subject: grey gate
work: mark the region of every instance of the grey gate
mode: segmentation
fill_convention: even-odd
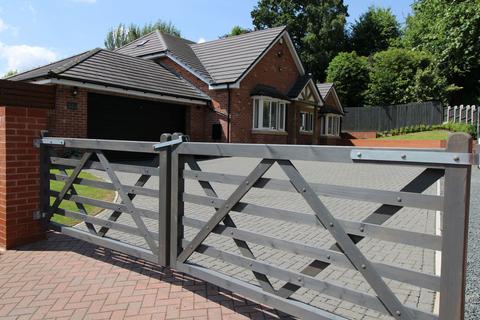
[[[446,320],[463,318],[466,247],[471,166],[474,159],[470,152],[471,140],[467,135],[455,134],[448,139],[448,149],[418,150],[354,148],[348,147],[194,143],[183,143],[175,148],[172,155],[171,248],[170,265],[174,268],[301,318],[320,319],[340,319],[351,318],[327,310],[328,301],[347,301],[355,311],[355,305],[368,309],[372,318],[419,319],[439,319]],[[309,183],[296,164],[304,161],[376,166],[395,165],[419,168],[419,173],[397,191],[313,183]],[[379,262],[361,249],[365,241],[372,243],[379,241],[391,243],[392,252],[401,246],[400,261],[411,252],[431,252],[440,263],[438,252],[441,252],[441,274],[415,269],[406,263],[392,264]],[[407,228],[395,228],[388,223],[401,214],[404,208],[421,208],[442,214],[443,234],[412,231]],[[285,237],[286,233],[279,232],[269,235],[268,231],[278,225],[275,221],[286,222],[293,231],[299,225],[323,230],[333,239],[333,244],[327,247],[303,243]],[[335,217],[322,199],[331,198],[378,203],[378,207],[360,221]],[[230,157],[259,159],[249,172],[239,175],[227,170],[217,171],[215,164],[207,171],[201,169],[201,159],[206,156],[223,158],[233,161]],[[409,285],[430,292],[439,305],[439,310],[426,310],[410,303],[401,290]],[[328,275],[332,266],[345,269],[362,282],[355,288],[345,285],[340,281],[329,281]],[[275,201],[282,202],[282,196],[278,192],[294,193],[307,205],[306,209],[297,208],[286,210],[275,205]],[[317,306],[308,303],[311,296],[302,301],[295,294],[311,290],[325,297],[326,304]],[[251,192],[265,194],[276,192],[276,199],[268,204],[260,195],[261,204],[249,202]],[[424,193],[438,181],[443,181],[443,195]],[[266,227],[247,230],[244,222],[249,217],[255,217],[249,227],[267,223]],[[200,185],[203,194],[195,194],[185,189],[192,186],[192,180]],[[287,252],[292,262],[279,265],[280,252]],[[266,175],[274,167],[287,179],[280,179]],[[195,215],[203,207],[211,207],[211,211],[199,218]],[[260,247],[276,251],[269,261]],[[219,188],[226,185],[234,186],[220,195]],[[225,247],[226,241],[232,241],[235,246]],[[393,283],[400,289],[395,292],[391,287]],[[298,255],[308,259],[297,260]]]
[[[233,144],[182,142],[182,136],[162,135],[162,143],[50,138],[39,139],[41,151],[42,211],[48,220],[55,213],[75,218],[83,223],[73,227],[61,226],[62,232],[71,236],[173,268],[300,318],[323,319],[345,319],[350,317],[297,298],[299,292],[315,292],[329,301],[340,301],[369,310],[371,316],[381,318],[412,319],[463,319],[466,249],[471,165],[478,161],[471,151],[471,139],[462,133],[450,136],[447,149],[423,150],[357,148],[349,147]],[[347,166],[397,166],[417,168],[418,172],[398,190],[310,182],[299,167],[302,162],[325,163]],[[402,248],[398,255],[401,261],[407,254],[434,255],[443,272],[427,272],[404,263],[392,264],[379,261],[363,251],[365,244],[373,245],[387,242],[393,252]],[[391,221],[405,213],[405,208],[417,208],[437,213],[441,220],[442,232],[424,232],[391,226]],[[324,198],[375,204],[360,221],[333,214]],[[333,242],[326,247],[314,242],[300,243],[280,232],[268,234],[278,226],[278,222],[285,223],[287,228],[314,233],[317,229],[328,235]],[[437,311],[411,305],[399,292],[391,289],[394,285],[401,289],[411,286],[432,294],[438,303]],[[154,154],[151,164],[129,164],[112,161],[104,154],[110,150]],[[250,171],[243,174],[222,170],[215,163],[206,170],[203,162],[206,158],[226,161],[256,159]],[[106,201],[80,196],[76,189],[86,186],[116,191],[118,200]],[[330,281],[328,275],[332,267],[341,269],[359,279],[358,287],[354,288],[339,281]],[[304,207],[280,208],[273,203],[288,198],[285,194],[291,194],[303,201]],[[103,171],[107,181],[100,181],[79,175],[87,169]],[[142,196],[159,202],[156,210],[140,207]],[[275,264],[275,259],[284,257],[285,252],[296,268]],[[259,248],[274,250],[273,261],[264,259]],[[89,215],[87,205],[107,209],[96,216]],[[249,197],[252,192],[270,200],[254,204]],[[50,181],[63,182],[60,191],[49,190]],[[75,156],[59,156],[64,148],[78,150]],[[135,183],[124,181],[122,173],[137,175]],[[62,201],[72,201],[77,209],[62,209]],[[443,191],[437,194],[429,192],[440,180]],[[247,229],[247,220],[264,228],[252,230]],[[269,176],[271,170],[277,170],[284,178]],[[229,241],[232,245],[227,248],[222,245]],[[310,229],[298,229],[299,225]]]
[[[40,148],[41,166],[41,216],[67,235],[143,259],[166,266],[168,262],[169,217],[166,196],[169,192],[169,150],[155,151],[153,147],[155,142],[100,140],[57,138],[45,137],[37,141]],[[106,200],[82,195],[76,190],[86,186],[98,191],[107,189],[115,193],[115,198]],[[135,153],[142,159],[149,159],[133,163],[109,159],[108,152],[117,152],[115,158],[120,159],[118,153],[123,152],[129,153],[129,159]],[[72,218],[80,222],[73,227],[50,222],[54,214]],[[138,197],[148,198],[148,202],[157,201],[158,209],[154,210],[134,205],[133,200]],[[83,177],[81,173],[93,170],[104,175],[105,179],[100,181],[92,176]],[[135,175],[135,181],[128,184],[122,181],[122,174]],[[62,187],[57,190],[50,190],[51,182]],[[91,215],[93,208],[104,210],[97,215]],[[169,135],[162,135],[161,141],[166,142],[171,139]],[[64,203],[70,203],[67,209],[62,208]]]

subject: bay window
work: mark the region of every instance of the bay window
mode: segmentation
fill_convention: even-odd
[[[312,112],[307,112],[301,111],[303,112],[300,112],[301,122],[300,132],[313,132],[313,122],[314,116]]]
[[[266,97],[253,97],[253,129],[259,130],[274,131],[285,131],[285,125],[286,103],[284,100],[282,100]]]
[[[323,117],[322,117],[320,122],[321,128],[321,135],[332,136],[339,136],[340,134],[340,121],[341,117],[338,115],[332,114],[328,114]]]

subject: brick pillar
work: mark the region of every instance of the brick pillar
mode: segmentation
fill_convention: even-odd
[[[41,130],[47,129],[47,109],[42,109],[19,107],[0,107],[0,249],[7,249],[44,238],[46,234],[42,230],[40,222],[33,220],[33,213],[39,209],[39,194],[40,190],[39,167],[39,150],[33,146],[33,140],[39,137]]]

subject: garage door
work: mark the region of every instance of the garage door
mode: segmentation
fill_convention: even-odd
[[[168,103],[164,103],[144,100],[97,94],[89,94],[88,99],[88,137],[98,139],[158,141],[162,133],[185,132],[185,106]]]

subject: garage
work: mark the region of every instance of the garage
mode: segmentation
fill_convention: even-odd
[[[161,133],[185,132],[186,106],[172,103],[145,100],[93,93],[88,93],[88,138],[103,139],[126,140],[153,141],[159,141]]]

